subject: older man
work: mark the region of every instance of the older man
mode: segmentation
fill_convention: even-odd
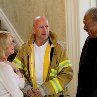
[[[89,36],[87,38],[83,47],[82,52],[80,59],[80,64],[79,62],[80,68],[79,66],[78,82],[78,88],[76,97],[97,97],[96,90],[97,90],[97,8],[95,7],[96,8],[91,8],[86,12],[83,20],[84,26],[84,30],[86,30],[86,32],[87,32]],[[95,94],[96,96],[94,96]]]
[[[49,31],[49,24],[47,18],[44,16],[37,16],[39,17],[35,17],[35,18],[33,21],[33,33],[29,41],[22,46],[20,50],[19,50],[17,55],[14,61],[18,66],[24,74],[26,79],[30,82],[33,88],[32,89],[31,88],[32,92],[29,90],[28,86],[25,86],[25,90],[29,92],[25,93],[29,96],[27,97],[32,97],[38,96],[42,97],[43,96],[48,97],[46,96],[53,97],[59,97],[60,95],[64,95],[62,96],[65,97],[67,92],[67,89],[66,89],[69,83],[72,79],[72,75],[73,71],[71,67],[72,66],[71,63],[66,54],[66,49],[65,49],[56,41],[58,40],[55,34]]]

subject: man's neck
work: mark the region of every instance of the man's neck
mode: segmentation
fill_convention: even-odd
[[[45,44],[47,41],[48,40],[41,41],[37,41],[36,39],[35,44],[36,42],[37,46],[41,46]]]

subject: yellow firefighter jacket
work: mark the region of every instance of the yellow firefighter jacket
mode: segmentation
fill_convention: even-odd
[[[45,97],[59,97],[59,95],[65,95],[62,97],[67,97],[68,93],[67,94],[68,90],[67,87],[69,83],[72,79],[73,73],[73,71],[71,67],[72,66],[71,63],[66,54],[66,50],[65,47],[63,47],[57,42],[57,38],[55,34],[51,32],[49,34],[49,44],[46,49],[44,59],[44,71],[43,78],[44,82],[40,87],[43,91],[45,95]],[[30,40],[22,46],[13,62],[17,64],[19,69],[22,71],[25,76],[25,79],[30,82],[32,86],[36,89],[37,89],[37,85],[36,80],[34,66],[34,53],[33,55],[34,49],[33,44],[35,40],[35,39],[34,35],[32,35]]]

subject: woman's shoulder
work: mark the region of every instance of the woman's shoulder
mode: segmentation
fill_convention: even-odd
[[[0,62],[0,70],[7,70],[12,68],[8,63],[4,62]]]

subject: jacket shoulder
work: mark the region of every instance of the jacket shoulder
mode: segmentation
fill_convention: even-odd
[[[66,43],[61,41],[57,41],[57,45],[56,46],[61,49],[64,50],[66,50]]]

